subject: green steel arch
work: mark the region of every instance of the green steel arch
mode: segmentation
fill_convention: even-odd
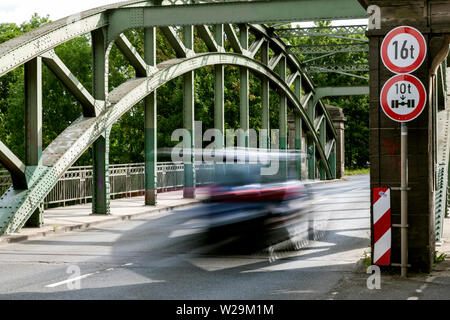
[[[262,25],[240,25],[239,37],[231,24],[217,25],[213,36],[208,26],[196,25],[197,32],[208,48],[209,53],[196,53],[191,49],[193,45],[193,26],[185,26],[183,42],[178,36],[174,28],[163,26],[161,30],[179,58],[165,61],[155,66],[155,27],[145,27],[145,58],[140,56],[122,33],[113,39],[107,39],[108,28],[123,31],[129,27],[111,26],[105,16],[113,14],[115,9],[130,6],[147,6],[148,1],[128,1],[123,3],[91,10],[77,15],[75,19],[63,19],[44,26],[0,45],[0,76],[25,63],[26,84],[26,131],[36,134],[27,134],[26,160],[24,164],[0,141],[0,161],[11,173],[15,184],[0,197],[0,234],[16,232],[25,224],[68,168],[93,144],[96,153],[107,154],[104,144],[96,145],[100,138],[108,135],[108,131],[112,124],[134,105],[143,99],[153,108],[150,96],[161,85],[179,76],[185,77],[185,95],[192,94],[193,71],[201,67],[231,65],[240,66],[244,100],[248,97],[248,70],[254,71],[266,82],[268,91],[268,83],[278,88],[281,99],[280,112],[286,117],[288,103],[295,115],[296,132],[301,131],[302,122],[311,140],[312,172],[309,177],[314,178],[315,170],[314,161],[317,154],[321,178],[333,178],[335,174],[334,159],[336,133],[329,114],[320,100],[314,98],[315,90],[310,80],[302,71],[296,58],[288,52],[283,42]],[[39,76],[41,60],[49,67],[74,95],[83,107],[83,115],[62,132],[44,151],[40,150],[42,143],[39,139],[39,131],[42,125],[40,115],[43,105],[39,103],[40,85]],[[93,46],[93,91],[92,95],[79,83],[53,51],[54,46],[91,31]],[[107,92],[108,54],[114,41],[135,69],[137,77],[125,82],[111,92]],[[229,41],[234,52],[225,52],[224,33]],[[242,118],[248,122],[248,104],[246,111],[244,102]],[[252,32],[256,40],[249,46],[248,32]],[[193,122],[193,105],[189,105],[191,116],[189,121]],[[282,118],[279,126],[286,126],[287,118]],[[254,58],[257,52],[261,52],[261,62]],[[107,165],[97,171],[106,170],[103,174],[107,176]],[[269,58],[269,47],[275,54]],[[287,67],[292,72],[287,75]],[[268,96],[265,100],[268,109]],[[274,71],[278,65],[279,72]],[[99,186],[94,182],[94,188]]]

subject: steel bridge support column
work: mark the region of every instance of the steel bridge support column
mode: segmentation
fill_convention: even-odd
[[[42,61],[41,57],[37,57],[26,63],[24,68],[25,84],[25,153],[25,166],[29,168],[42,165],[42,80]],[[26,226],[35,227],[39,227],[43,225],[43,205],[40,205],[27,221]]]
[[[309,133],[308,135],[307,142],[308,140],[307,149],[308,169],[308,179],[315,179],[315,143],[311,135]]]
[[[263,133],[260,137],[261,141],[261,147],[269,150],[271,146],[270,139],[271,139],[270,130],[270,88],[268,79],[265,77],[261,77],[261,88],[262,94],[261,98],[262,108],[262,119],[261,128]],[[269,63],[269,42],[265,41],[261,47],[261,63],[267,66]]]
[[[195,191],[196,181],[194,161],[194,154],[195,136],[194,123],[195,119],[194,112],[194,72],[192,71],[187,73],[183,77],[183,114],[184,128],[190,133],[190,139],[185,139],[188,141],[184,141],[184,152],[189,152],[189,160],[184,163],[184,179],[183,198],[195,198]],[[184,44],[187,49],[194,49],[194,37],[193,26],[185,26],[183,29],[183,40]],[[201,132],[196,134],[202,134]]]
[[[287,151],[286,153],[288,137],[287,132],[287,99],[286,95],[282,93],[280,96],[279,115],[279,148],[281,153],[280,158],[280,177],[284,179],[288,178],[288,166]],[[279,62],[279,75],[285,82],[286,78],[286,59],[284,56]]]
[[[333,145],[332,150],[330,154],[329,161],[332,174],[332,179],[336,179],[336,141]]]
[[[156,90],[144,99],[144,112],[145,148],[144,152],[145,156],[145,205],[155,205],[157,201],[157,101]],[[151,66],[156,66],[156,28],[153,27],[144,29],[144,59],[147,64]]]
[[[387,117],[380,107],[379,97],[383,86],[394,74],[384,67],[380,54],[380,48],[387,33],[399,24],[412,26],[420,31],[424,36],[428,50],[423,64],[412,73],[423,83],[427,90],[427,100],[423,112],[415,119],[407,123],[408,129],[408,187],[407,198],[408,208],[407,212],[408,230],[408,263],[412,272],[422,272],[429,273],[432,269],[435,250],[435,203],[436,173],[435,130],[437,116],[433,97],[434,89],[432,84],[433,76],[433,65],[438,66],[445,56],[440,56],[441,49],[447,51],[449,43],[441,35],[448,32],[450,6],[449,2],[435,3],[429,0],[423,5],[415,5],[398,0],[391,1],[366,1],[369,5],[374,4],[379,5],[382,28],[366,31],[369,39],[370,99],[369,119],[370,135],[370,184],[371,190],[376,187],[391,187],[391,222],[397,226],[401,222],[401,171],[400,156],[401,126]],[[401,228],[392,226],[391,263],[401,263]],[[415,12],[407,15],[406,19],[399,22],[398,14],[401,10]],[[373,233],[371,242],[373,253],[374,239]],[[373,220],[374,214],[372,207],[370,216]],[[434,19],[438,15],[440,19]]]
[[[324,150],[325,150],[326,142],[326,120],[324,117],[320,125],[320,135],[319,133],[320,142]],[[327,178],[326,172],[325,165],[321,159],[319,162],[319,167],[320,179],[322,180],[326,180]]]
[[[295,150],[298,154],[296,157],[296,176],[300,181],[302,178],[302,126],[302,122],[300,114],[294,111],[294,116],[295,136],[294,141],[295,147],[294,145]],[[299,100],[301,99],[301,76],[298,76],[294,83],[294,87],[295,93]]]
[[[216,150],[224,151],[225,141],[225,134],[224,99],[224,65],[215,65],[214,96],[214,128],[220,131],[220,137],[216,137],[215,146]],[[219,24],[214,26],[214,37],[217,45],[222,51],[224,44],[224,29],[223,25]],[[225,163],[225,157],[221,154],[216,168],[214,172],[219,174],[219,170],[224,170],[225,168],[224,161]]]
[[[309,134],[308,133],[307,140],[307,146],[308,168],[308,179],[315,179],[315,170],[316,172],[315,163],[315,143],[313,137]],[[315,102],[310,99],[308,103],[307,109],[307,113],[309,118],[314,125],[315,115]]]
[[[247,68],[241,66],[240,71],[240,128],[244,131],[244,135],[240,134],[238,138],[239,140],[239,146],[242,147],[248,148],[249,144],[248,137],[249,139],[249,72]],[[243,50],[248,50],[248,25],[244,24],[239,26],[240,30],[239,39],[240,37],[240,43]]]
[[[93,165],[92,208],[92,214],[110,214],[110,204],[109,165],[109,136],[111,128],[109,128],[93,143],[92,148]],[[106,81],[107,73],[105,60],[106,56],[106,45],[103,30],[99,29],[92,32],[93,70],[93,97],[97,100],[105,100],[106,96]]]

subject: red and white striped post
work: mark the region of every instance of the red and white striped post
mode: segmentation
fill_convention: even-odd
[[[373,260],[375,265],[390,265],[391,247],[391,215],[390,192],[389,188],[378,187],[373,189],[373,231],[374,245]]]

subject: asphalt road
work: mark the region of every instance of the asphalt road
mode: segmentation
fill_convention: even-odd
[[[194,234],[187,235],[184,226],[195,222],[195,217],[182,216],[178,213],[165,213],[143,216],[129,221],[106,224],[88,230],[72,232],[13,244],[0,245],[0,299],[239,299],[332,299],[339,281],[350,276],[355,268],[356,263],[369,248],[370,228],[369,207],[369,176],[352,176],[348,181],[320,184],[313,186],[315,216],[316,240],[311,242],[298,242],[299,250],[270,253],[260,252],[243,254],[229,250],[225,252],[206,246],[199,245]]]

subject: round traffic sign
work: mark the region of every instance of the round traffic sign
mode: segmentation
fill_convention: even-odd
[[[380,98],[381,107],[386,115],[391,119],[398,122],[408,122],[418,117],[425,107],[426,101],[426,91],[424,86],[418,78],[409,74],[400,74],[392,77],[385,83],[381,91]]]
[[[383,40],[381,47],[381,57],[384,65],[391,71],[395,73],[410,73],[418,69],[425,59],[427,48],[425,39],[421,33],[415,28],[408,26],[401,26],[395,28],[388,33]]]

